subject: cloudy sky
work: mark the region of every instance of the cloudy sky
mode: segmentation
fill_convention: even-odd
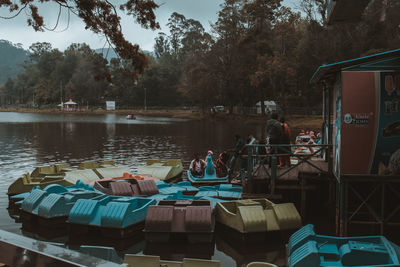
[[[26,24],[27,17],[23,12],[17,17],[10,20],[0,19],[0,39],[4,39],[16,43],[21,43],[26,50],[33,42],[47,42],[51,43],[53,47],[63,50],[68,47],[71,43],[88,43],[93,49],[103,47],[105,41],[102,37],[84,29],[84,25],[79,18],[72,14],[71,15],[69,26],[67,30],[63,31],[67,25],[67,12],[63,11],[59,25],[55,32],[36,32]],[[192,18],[200,21],[206,30],[210,30],[210,23],[214,23],[217,19],[217,14],[220,8],[220,4],[225,0],[155,0],[161,6],[156,11],[157,20],[161,26],[161,31],[167,31],[166,23],[173,12],[177,12],[184,15],[187,18]],[[131,17],[121,15],[123,32],[126,38],[133,43],[137,43],[145,50],[153,50],[154,39],[159,31],[146,30],[137,25]],[[57,5],[49,4],[38,5],[40,14],[44,16],[45,23],[48,28],[53,28],[56,22],[58,11]],[[284,4],[293,7],[296,0],[284,0]],[[0,16],[9,16],[7,9],[2,8],[0,11]]]

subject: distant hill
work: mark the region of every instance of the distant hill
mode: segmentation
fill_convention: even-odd
[[[109,63],[112,58],[119,58],[119,57],[116,52],[113,49],[109,48],[111,49],[103,48],[105,49],[98,48],[100,49],[95,49],[95,52],[101,54],[103,54],[103,57],[107,59]],[[147,55],[154,57],[155,56],[153,52],[151,51],[143,50],[143,52]]]
[[[6,40],[0,40],[0,85],[4,85],[8,78],[12,78],[17,76],[23,69],[22,64],[25,62],[23,61],[28,60],[29,51],[23,49],[21,44],[14,44]]]

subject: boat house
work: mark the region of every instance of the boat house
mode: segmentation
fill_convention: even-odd
[[[332,144],[332,158],[329,169],[336,179],[337,183],[337,204],[338,232],[345,235],[350,224],[367,225],[377,228],[378,232],[383,233],[385,227],[392,225],[400,225],[400,207],[399,203],[400,193],[399,187],[400,183],[400,111],[399,107],[400,95],[400,49],[390,51],[321,66],[317,69],[310,81],[319,85],[323,89],[324,144]]]

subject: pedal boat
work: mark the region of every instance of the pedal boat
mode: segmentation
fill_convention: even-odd
[[[208,243],[212,241],[215,225],[215,221],[213,216],[211,202],[207,200],[180,200],[172,201],[165,200],[157,202],[157,205],[150,206],[146,217],[145,226],[146,239],[150,242],[167,242],[171,239],[183,237],[191,243]]]
[[[216,204],[216,221],[237,231],[244,234],[248,233],[263,232],[278,231],[296,229],[301,228],[301,218],[293,203],[275,204],[267,199],[251,199],[246,200],[241,200],[221,202]]]
[[[212,155],[211,153],[207,155],[207,158],[206,167],[204,171],[204,175],[200,177],[198,176],[194,176],[189,169],[187,172],[187,175],[190,182],[194,185],[212,185],[224,183],[229,183],[229,175],[221,177],[218,177],[214,166],[212,160]],[[226,172],[229,173],[229,170]]]
[[[150,175],[166,182],[177,182],[181,180],[183,170],[183,166],[181,160],[175,159],[163,161],[155,159],[150,159],[146,161],[146,166],[138,166],[137,172],[139,175],[144,174]]]
[[[340,266],[367,267],[367,266],[376,267],[385,267],[400,266],[399,255],[400,251],[400,247],[389,241],[383,236],[369,236],[347,237],[338,237],[318,235],[314,232],[314,226],[310,224],[305,226],[296,232],[290,237],[288,245],[288,267],[306,267],[313,266],[317,267]]]

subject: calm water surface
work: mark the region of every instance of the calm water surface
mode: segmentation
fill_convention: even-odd
[[[29,236],[35,236],[31,233],[20,230],[21,224],[14,221],[7,212],[8,201],[6,193],[9,185],[24,173],[31,172],[35,166],[45,165],[60,162],[67,162],[73,165],[85,160],[115,160],[118,165],[128,166],[134,174],[138,166],[144,165],[147,158],[159,158],[163,159],[178,158],[182,160],[186,169],[195,152],[206,154],[207,150],[212,150],[216,153],[232,148],[234,144],[234,134],[238,133],[244,135],[253,134],[260,137],[264,124],[250,124],[240,121],[235,122],[191,121],[170,118],[137,116],[137,120],[126,120],[125,116],[113,114],[99,115],[71,114],[37,114],[0,112],[0,228],[12,232]],[[243,266],[254,260],[264,260],[278,264],[283,266],[284,251],[281,244],[272,240],[266,244],[253,245],[231,240],[231,234],[217,234],[214,244],[199,247],[179,244],[171,244],[166,250],[165,246],[158,247],[148,244],[143,240],[132,241],[131,245],[120,250],[118,255],[122,256],[125,252],[161,255],[164,259],[179,259],[190,256],[198,256],[204,258],[221,260],[222,266]]]

